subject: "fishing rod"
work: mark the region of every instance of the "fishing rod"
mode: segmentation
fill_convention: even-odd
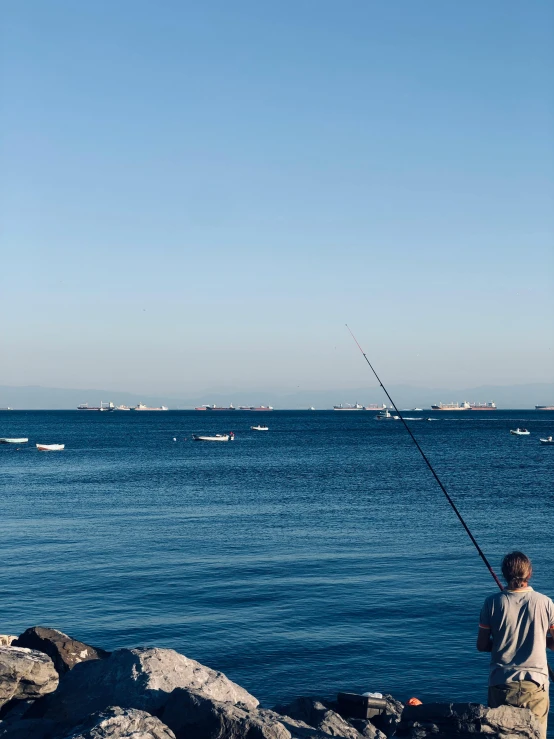
[[[390,402],[396,413],[403,424],[432,474],[465,530],[487,568],[501,591],[505,589],[496,574],[452,499],[420,445],[385,387],[353,333],[348,324],[345,324],[354,341],[360,350],[364,358]]]
[[[436,472],[396,405],[371,364],[366,354],[357,340],[349,326],[345,324],[352,337],[377,380],[403,424],[435,479],[475,547],[496,583],[501,591],[505,590],[503,586],[469,528]],[[554,680],[554,671],[548,664],[548,670],[551,680]]]

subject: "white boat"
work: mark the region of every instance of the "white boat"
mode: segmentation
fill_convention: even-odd
[[[26,443],[28,442],[28,438],[0,438],[0,443],[5,444],[19,444]]]
[[[65,446],[64,444],[52,444],[46,445],[37,443],[36,446],[39,451],[57,451],[64,450]]]
[[[192,439],[195,441],[218,442],[226,442],[234,440],[234,433],[230,432],[229,434],[217,434],[214,436],[210,436],[192,435]]]
[[[465,411],[471,409],[471,405],[465,400],[462,404],[456,403],[440,403],[435,405],[431,405],[431,410],[450,411]]]
[[[510,434],[515,435],[530,435],[529,431],[523,428],[523,429],[518,428],[514,430],[510,430]]]
[[[167,411],[168,407],[162,405],[161,407],[149,407],[141,403],[140,402],[137,406],[132,409],[132,410],[137,411]]]
[[[551,436],[550,436],[544,439],[542,438],[540,438],[540,443],[543,444],[554,444],[554,438]]]
[[[315,407],[313,407],[313,406],[309,408],[310,411],[314,411],[316,410]]]
[[[130,411],[131,409],[131,408],[125,405],[120,405],[116,407],[115,410],[122,411]]]
[[[379,412],[380,413],[374,417],[378,420],[389,419],[395,420],[399,420],[401,418],[397,415],[392,415],[387,408],[384,408],[383,410]]]
[[[250,426],[251,430],[260,431],[267,431],[269,430],[267,426],[264,426],[259,425],[255,426]]]

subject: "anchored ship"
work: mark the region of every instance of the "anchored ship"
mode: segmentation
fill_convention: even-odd
[[[168,408],[164,406],[158,407],[149,407],[141,403],[140,402],[137,406],[132,409],[132,410],[137,411],[166,411],[169,409]]]
[[[386,405],[384,404],[379,405],[375,404],[370,404],[365,406],[364,406],[363,410],[368,411],[374,411],[372,412],[378,411],[382,411],[386,409]]]
[[[113,402],[105,403],[102,400],[99,407],[91,407],[86,403],[80,404],[77,408],[78,410],[91,411],[111,411],[115,410],[115,406],[114,406]]]
[[[447,403],[449,404],[440,403],[436,405],[432,405],[431,408],[432,410],[445,411],[465,411],[471,409],[471,405],[466,401],[461,404],[457,403]]]
[[[219,411],[233,411],[237,409],[231,404],[227,407],[219,407],[215,405],[205,405],[201,407],[195,408],[195,410]]]
[[[554,411],[554,405],[545,406],[541,405],[535,405],[535,410],[542,411]]]
[[[260,405],[262,406],[241,406],[237,409],[239,410],[244,411],[272,411],[274,410],[272,406],[266,406]]]
[[[340,404],[336,406],[333,406],[333,410],[338,411],[359,411],[364,410],[363,406],[357,403],[353,405],[351,404]]]
[[[497,410],[497,407],[495,403],[491,401],[492,402],[480,403],[470,403],[470,409],[480,411],[493,410]]]

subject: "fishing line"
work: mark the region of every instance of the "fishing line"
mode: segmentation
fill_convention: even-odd
[[[435,479],[475,547],[479,555],[485,564],[500,590],[504,590],[503,586],[462,516],[433,467],[393,400],[389,393],[383,384],[362,348],[348,325],[349,324],[345,324],[352,337],[377,380],[403,424],[422,457]]]

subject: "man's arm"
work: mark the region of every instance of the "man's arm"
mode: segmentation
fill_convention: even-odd
[[[491,652],[493,643],[490,631],[490,628],[480,625],[477,640],[477,650],[481,652]]]
[[[549,631],[547,635],[546,642],[546,646],[553,651],[554,651],[554,627],[552,627]]]

